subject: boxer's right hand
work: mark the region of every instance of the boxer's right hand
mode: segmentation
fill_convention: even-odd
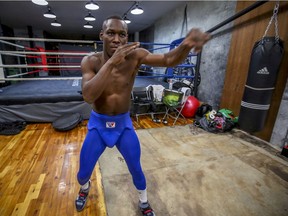
[[[133,51],[140,46],[140,43],[138,42],[134,42],[132,43],[126,44],[118,47],[113,55],[110,59],[111,63],[114,63],[112,64],[116,65],[120,64],[124,62],[126,57],[127,56]]]

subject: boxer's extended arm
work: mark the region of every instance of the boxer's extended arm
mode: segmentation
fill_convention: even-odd
[[[199,52],[202,48],[205,43],[210,39],[210,35],[206,33],[201,32],[199,29],[192,29],[183,40],[181,44],[179,46],[172,50],[164,54],[158,54],[146,53],[146,56],[143,58],[141,63],[153,66],[155,66],[172,67],[177,65],[184,61],[187,56],[188,55],[192,48],[194,48],[194,52]]]

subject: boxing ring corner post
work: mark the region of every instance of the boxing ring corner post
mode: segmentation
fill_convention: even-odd
[[[4,82],[6,81],[2,80],[1,79],[3,79],[5,78],[4,69],[2,67],[0,67],[0,83],[6,83]],[[2,65],[2,57],[0,53],[0,65]]]

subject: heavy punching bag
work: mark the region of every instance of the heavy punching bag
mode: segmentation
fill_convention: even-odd
[[[283,42],[278,35],[278,27],[277,16],[279,5],[279,1],[275,6],[273,14],[262,39],[254,44],[250,60],[249,70],[244,92],[243,97],[241,102],[241,106],[238,123],[241,129],[248,132],[255,132],[260,131],[263,129],[269,108],[276,82],[279,68],[284,53]],[[273,19],[275,23],[275,30],[276,34],[275,37],[266,37],[267,32]]]

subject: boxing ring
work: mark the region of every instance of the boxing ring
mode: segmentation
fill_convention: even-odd
[[[0,122],[24,121],[29,122],[52,122],[61,116],[71,113],[80,113],[84,119],[89,119],[91,110],[91,106],[83,100],[81,89],[81,83],[82,79],[81,74],[80,64],[83,57],[97,51],[101,50],[101,42],[93,41],[63,40],[36,38],[26,38],[0,37],[0,48],[2,47],[0,54]],[[172,68],[162,68],[162,71],[155,72],[155,69],[144,65],[141,66],[136,77],[133,88],[146,87],[150,85],[161,85],[168,89],[169,83],[177,79],[186,80],[193,79],[194,74],[188,73],[190,69],[194,68],[194,64],[186,61],[183,65],[179,65],[177,72],[181,71],[180,75]],[[58,50],[48,50],[40,46],[36,46],[32,48],[24,45],[28,41],[51,43],[57,43]],[[177,45],[176,43],[166,44],[159,44],[139,43],[142,45],[152,47],[151,51],[165,48],[172,49]]]

